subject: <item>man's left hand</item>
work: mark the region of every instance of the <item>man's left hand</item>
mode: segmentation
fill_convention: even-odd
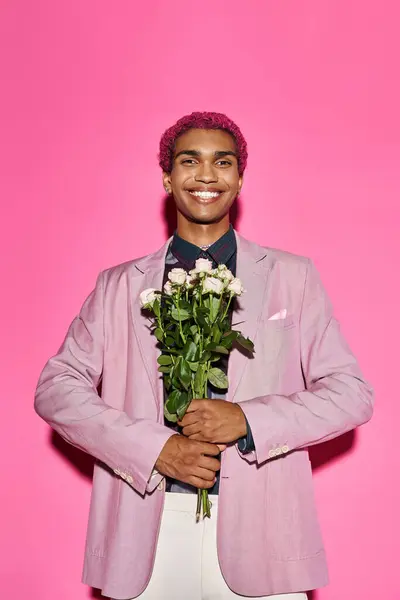
[[[191,439],[208,442],[225,444],[236,441],[247,434],[247,426],[245,417],[243,412],[239,405],[228,401],[216,399],[201,399],[197,400],[193,400],[189,406],[184,417],[178,424],[183,427],[183,434]]]

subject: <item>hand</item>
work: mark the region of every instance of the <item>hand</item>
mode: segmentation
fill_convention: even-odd
[[[175,434],[168,439],[161,452],[156,462],[155,467],[159,473],[172,478],[192,485],[201,489],[207,489],[212,487],[216,480],[216,473],[220,468],[220,461],[216,458],[225,447],[207,443],[191,440],[184,436],[179,434]]]
[[[247,431],[247,423],[243,412],[239,405],[228,401],[215,399],[202,399],[198,400],[192,400],[183,419],[177,423],[183,427],[183,434],[192,440],[196,440],[215,443],[226,443],[233,442],[246,435]]]

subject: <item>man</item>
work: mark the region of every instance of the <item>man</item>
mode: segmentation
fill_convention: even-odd
[[[35,400],[36,411],[67,441],[96,457],[86,548],[83,581],[113,598],[221,599],[244,596],[291,600],[306,599],[306,591],[326,585],[328,572],[314,503],[308,447],[333,438],[371,419],[373,394],[341,334],[316,270],[308,259],[248,242],[230,227],[229,212],[242,187],[247,155],[246,143],[237,125],[219,113],[195,113],[183,118],[163,134],[160,146],[160,162],[165,190],[174,197],[177,211],[177,232],[158,252],[104,271],[73,323],[58,354],[49,360],[40,377]],[[227,263],[242,281],[246,291],[233,310],[233,324],[256,343],[254,359],[232,350],[228,367],[229,389],[224,397],[193,400],[180,425],[180,433],[165,425],[163,415],[163,386],[156,361],[159,351],[140,308],[139,295],[146,287],[160,289],[171,267],[191,268],[198,257],[207,257],[215,263]],[[210,489],[213,503],[211,518],[195,524],[195,487]]]

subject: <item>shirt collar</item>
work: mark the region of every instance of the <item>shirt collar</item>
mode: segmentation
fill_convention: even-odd
[[[175,258],[188,269],[193,268],[196,260],[201,256],[209,257],[217,264],[227,264],[237,250],[237,246],[236,237],[232,225],[230,225],[229,230],[206,250],[203,250],[199,247],[183,239],[175,232],[171,245],[171,251]]]

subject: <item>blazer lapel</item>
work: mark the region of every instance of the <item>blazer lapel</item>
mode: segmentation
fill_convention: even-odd
[[[268,278],[270,270],[264,260],[267,254],[266,249],[241,237],[236,232],[237,244],[237,276],[242,281],[245,291],[237,300],[235,309],[232,316],[232,328],[239,331],[254,342],[265,299]],[[251,356],[235,347],[230,354],[228,366],[228,373],[229,385],[227,397],[233,402],[237,390],[249,360],[253,360]],[[257,348],[255,343],[255,353]]]
[[[134,264],[136,275],[131,278],[131,307],[133,326],[142,358],[149,380],[158,409],[159,417],[164,413],[160,410],[163,405],[163,382],[161,374],[158,371],[158,365],[157,360],[159,353],[155,336],[151,334],[150,328],[150,322],[144,314],[143,315],[139,296],[142,291],[149,288],[162,289],[163,278],[165,266],[165,260],[169,245],[172,238],[170,238],[158,251],[141,259]]]
[[[144,289],[151,288],[161,290],[165,265],[165,260],[169,245],[172,239],[171,237],[157,252],[135,262],[133,266],[135,273],[131,279],[131,307],[133,326],[144,365],[158,410],[160,419],[163,412],[161,408],[163,404],[163,382],[162,377],[158,370],[157,360],[159,353],[155,336],[151,334],[148,321],[142,311],[139,296]],[[237,299],[236,305],[232,318],[233,329],[237,329],[245,336],[254,341],[262,312],[266,294],[268,276],[270,270],[266,263],[267,250],[258,245],[247,240],[235,232],[237,243],[237,275],[242,281],[245,291],[241,297]],[[233,400],[247,364],[251,357],[234,347],[229,358],[228,371],[229,386],[228,395],[229,400]]]

